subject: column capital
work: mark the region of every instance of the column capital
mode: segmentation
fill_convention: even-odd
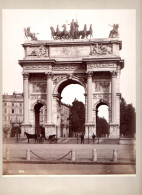
[[[52,72],[45,72],[46,77],[48,78],[52,78],[53,74]]]
[[[88,71],[87,74],[88,79],[89,78],[93,76],[93,71]]]
[[[117,71],[112,71],[111,74],[113,78],[117,77],[117,73],[118,75]]]
[[[29,73],[24,73],[23,71],[22,76],[23,74],[23,79],[28,79],[29,77]]]

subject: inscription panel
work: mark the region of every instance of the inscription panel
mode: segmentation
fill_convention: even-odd
[[[72,56],[77,57],[89,56],[90,50],[89,46],[68,46],[64,47],[51,47],[50,49],[50,53],[51,57],[74,57]]]

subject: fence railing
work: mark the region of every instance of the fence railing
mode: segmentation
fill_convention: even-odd
[[[116,163],[121,162],[135,162],[136,160],[136,152],[134,148],[133,150],[127,149],[115,149],[117,148],[109,149],[100,149],[96,148],[88,149],[79,149],[61,150],[57,149],[52,151],[48,150],[46,151],[38,150],[30,148],[16,151],[12,150],[11,150],[7,147],[4,153],[4,160],[9,161],[23,160],[26,161],[43,161],[54,162],[59,161],[59,162],[63,161],[68,162],[93,162],[97,163],[102,162],[112,162]]]

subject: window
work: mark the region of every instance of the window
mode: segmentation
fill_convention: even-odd
[[[7,109],[4,109],[4,113],[7,113]]]
[[[12,113],[14,113],[14,109],[12,109]]]
[[[20,114],[22,114],[22,109],[20,109]]]
[[[12,103],[12,106],[14,106],[14,103]]]
[[[8,104],[4,103],[4,107],[5,106]]]
[[[20,103],[20,106],[22,106],[22,103]]]

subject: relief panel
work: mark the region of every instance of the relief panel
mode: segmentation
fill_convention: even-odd
[[[49,56],[48,52],[48,48],[43,45],[39,46],[41,47],[27,47],[27,57],[33,57],[33,58],[35,57],[38,58],[36,57],[40,58],[44,58]]]
[[[71,47],[67,46],[62,46],[64,47],[51,47],[50,50],[50,56],[53,57],[70,57],[75,56],[77,57],[81,56],[79,57],[85,56],[89,56],[90,49],[89,46],[69,46]]]
[[[32,92],[35,93],[46,93],[46,83],[43,83],[35,82],[33,83],[32,84]]]

